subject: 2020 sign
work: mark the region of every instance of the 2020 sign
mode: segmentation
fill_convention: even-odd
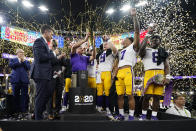
[[[94,95],[90,95],[80,96],[76,95],[75,98],[75,103],[92,103],[94,99],[93,96]]]

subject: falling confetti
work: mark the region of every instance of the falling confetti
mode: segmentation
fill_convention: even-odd
[[[141,27],[141,29],[146,29],[150,23],[155,23],[158,25],[155,32],[159,33],[162,39],[162,44],[161,46],[168,50],[170,54],[169,63],[170,63],[171,73],[172,76],[196,76],[196,66],[196,31],[194,30],[196,26],[196,20],[190,17],[190,12],[182,8],[181,0],[148,0],[146,5],[141,7],[137,7],[138,15]],[[86,2],[85,12],[80,12],[75,18],[70,11],[70,15],[65,15],[60,18],[56,17],[58,14],[51,14],[48,23],[57,31],[55,32],[61,35],[64,35],[66,39],[64,48],[61,50],[69,54],[68,44],[72,41],[72,37],[75,36],[81,37],[84,36],[86,29],[89,28],[88,20],[91,19],[94,23],[95,32],[100,32],[96,35],[111,34],[119,34],[133,31],[133,24],[131,18],[127,15],[106,16],[105,12],[109,5],[106,1],[106,5],[102,7],[97,7],[93,10]],[[36,15],[32,16],[27,20],[23,19],[19,12],[19,15],[16,22],[16,11],[10,8],[8,9],[9,16],[12,16],[11,25],[31,30],[38,31],[41,25],[36,20]],[[14,54],[16,49],[21,48],[26,51],[26,56],[32,57],[32,47],[29,47],[7,41],[0,39],[0,55],[4,52],[11,54]],[[182,90],[194,90],[196,87],[196,83],[194,79],[187,79],[183,80],[174,80],[174,88]],[[134,68],[136,77],[137,76],[143,77],[143,66],[141,62],[138,62]],[[0,58],[1,67],[2,66],[7,68],[8,60]],[[127,3],[127,0],[123,0],[121,4]],[[137,3],[140,0],[131,0]],[[62,12],[61,13],[66,11],[63,9],[58,11]],[[80,24],[76,23],[80,20]],[[117,8],[121,8],[118,5]]]

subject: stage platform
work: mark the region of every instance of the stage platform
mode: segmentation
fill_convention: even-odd
[[[159,113],[159,119],[161,119],[162,120],[154,121],[141,121],[137,120],[131,121],[110,121],[105,115],[97,113],[95,114],[71,114],[67,113],[63,115],[62,115],[60,120],[52,121],[37,121],[33,120],[25,121],[0,121],[0,126],[2,127],[3,131],[131,131],[183,131],[195,131],[196,129],[196,120],[194,119],[187,119],[183,117],[178,117],[173,115],[169,115],[164,113]]]
[[[94,114],[72,114],[67,112],[63,114],[62,114],[60,118],[61,121],[108,121],[110,120],[105,114],[97,112]]]

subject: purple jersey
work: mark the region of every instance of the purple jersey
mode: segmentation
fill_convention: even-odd
[[[80,55],[76,53],[75,54],[71,54],[71,58],[72,72],[80,71],[84,70],[87,71],[87,66],[89,62],[90,57]]]

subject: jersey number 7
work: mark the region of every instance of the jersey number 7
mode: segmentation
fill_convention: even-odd
[[[121,60],[123,60],[125,52],[127,51],[125,50],[124,49],[121,53],[122,57],[121,55]]]

